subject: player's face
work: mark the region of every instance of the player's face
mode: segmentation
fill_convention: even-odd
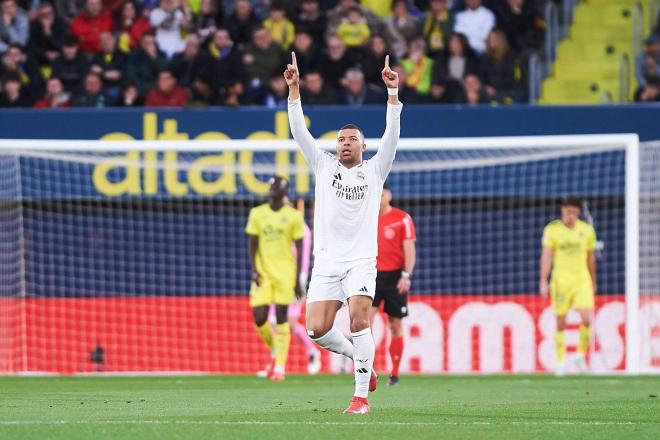
[[[288,191],[288,185],[287,181],[279,177],[275,177],[270,179],[270,183],[269,192],[270,197],[274,199],[282,199],[287,195]]]
[[[570,205],[566,205],[561,207],[562,220],[566,225],[571,226],[575,224],[579,218],[580,214],[580,207]]]
[[[340,162],[344,165],[352,165],[360,162],[362,157],[362,153],[366,147],[362,140],[360,132],[356,129],[345,129],[339,131],[337,142],[337,155]]]

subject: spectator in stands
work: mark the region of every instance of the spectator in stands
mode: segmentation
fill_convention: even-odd
[[[331,88],[339,89],[341,80],[344,76],[346,71],[350,68],[355,66],[356,62],[353,56],[348,52],[343,42],[337,36],[333,36],[328,39],[326,53],[320,59],[317,67],[319,71],[323,73],[326,82]]]
[[[522,83],[523,72],[520,59],[510,50],[506,36],[503,31],[496,29],[491,31],[487,39],[486,53],[481,57],[479,64],[480,74],[480,78],[485,87],[485,91],[491,100],[507,103],[514,102],[522,102],[524,99],[524,89]]]
[[[103,10],[102,0],[86,0],[85,9],[78,14],[71,22],[70,27],[70,33],[81,42],[80,47],[83,52],[90,53],[97,53],[100,49],[100,43],[99,38],[101,33],[106,32],[112,32],[114,24],[112,17],[109,11]]]
[[[482,0],[466,0],[467,9],[457,14],[454,29],[455,32],[462,33],[466,35],[471,46],[476,52],[480,54],[484,52],[486,47],[486,40],[489,33],[495,25],[495,17],[492,11],[482,5]]]
[[[475,74],[469,73],[466,76],[463,82],[463,88],[460,100],[463,103],[474,105],[479,104],[485,104],[491,102],[483,89],[479,76]]]
[[[91,64],[90,71],[97,74],[102,78],[105,92],[109,98],[113,101],[117,100],[121,92],[121,83],[125,78],[128,62],[128,56],[122,52],[117,47],[117,39],[111,32],[105,32],[100,35],[100,52],[93,57]]]
[[[97,73],[89,72],[85,77],[83,85],[83,89],[74,99],[72,103],[74,107],[86,107],[103,108],[110,105],[110,101],[103,91],[103,83],[101,78]]]
[[[62,44],[67,32],[67,25],[62,19],[56,16],[53,6],[49,3],[41,3],[38,10],[37,18],[32,22],[30,36],[29,51],[35,55],[36,60],[40,66],[50,66],[60,54]]]
[[[435,58],[432,73],[432,83],[440,84],[451,83],[460,83],[468,73],[478,73],[478,58],[470,46],[466,36],[459,33],[455,33],[450,37],[447,49],[440,52]]]
[[[660,79],[656,78],[648,80],[645,86],[638,89],[635,95],[635,101],[644,103],[645,102],[660,102]]]
[[[401,64],[397,64],[392,68],[399,76],[399,97],[401,101],[410,104],[414,104],[421,103],[425,102],[425,98],[414,89],[414,88],[407,85],[406,82],[408,78],[407,74],[405,70]]]
[[[30,101],[30,105],[44,94],[44,79],[36,62],[29,54],[25,53],[20,45],[16,44],[12,44],[2,57],[2,64],[0,67],[0,78],[9,74],[13,74],[17,75],[21,83],[21,95]]]
[[[64,38],[60,55],[54,62],[52,72],[53,76],[59,77],[62,81],[65,90],[71,93],[77,93],[82,86],[84,76],[88,70],[88,63],[85,57],[79,49],[79,42],[74,38],[69,36]]]
[[[70,100],[71,98],[71,94],[65,90],[61,79],[55,76],[52,76],[47,80],[46,93],[44,97],[36,102],[34,106],[36,108],[67,108],[71,106]]]
[[[360,4],[364,8],[372,13],[380,19],[384,20],[392,16],[392,0],[361,0]]]
[[[528,0],[507,0],[505,1],[491,2],[497,21],[497,27],[503,30],[506,35],[510,45],[513,49],[519,53],[523,53],[526,49],[539,49],[543,40],[543,31],[544,25],[542,20],[536,10],[532,1]]]
[[[288,88],[286,81],[282,75],[277,75],[270,79],[269,89],[265,95],[263,103],[267,108],[278,109],[286,109],[288,105]]]
[[[200,65],[197,76],[193,83],[194,92],[198,98],[209,104],[218,104],[223,105],[231,95],[231,105],[238,104],[245,95],[244,87],[239,87],[235,84],[243,80],[245,71],[240,54],[233,46],[229,33],[226,29],[218,29],[204,54],[200,56]]]
[[[426,44],[424,38],[418,38],[411,43],[407,57],[400,61],[400,63],[406,74],[406,85],[416,90],[421,95],[426,95],[429,93],[431,84],[431,76],[433,68],[433,60],[426,55]]]
[[[325,86],[323,77],[319,71],[311,70],[304,75],[304,80],[301,91],[301,95],[306,105],[327,105],[338,104],[339,102],[335,93],[333,90]]]
[[[376,87],[366,84],[364,78],[362,71],[357,68],[352,68],[347,71],[342,81],[342,84],[344,88],[343,95],[343,103],[352,106],[361,106],[367,104],[374,104],[381,103],[385,99],[383,91]]]
[[[150,25],[149,20],[140,13],[137,5],[134,0],[128,0],[123,4],[116,22],[116,28],[119,34],[118,43],[119,49],[124,53],[128,54],[138,46],[142,35],[150,29]]]
[[[435,55],[446,48],[447,42],[453,32],[454,24],[454,14],[448,9],[446,0],[431,0],[429,9],[422,23],[422,34],[424,38],[431,56]]]
[[[191,88],[198,69],[198,61],[197,61],[200,51],[200,47],[199,38],[194,34],[187,35],[185,49],[174,56],[170,64],[170,68],[172,73],[180,85],[187,88]]]
[[[177,84],[177,80],[169,69],[165,69],[158,72],[157,86],[146,95],[145,107],[183,107],[188,103],[190,98],[188,90]]]
[[[151,26],[156,30],[156,41],[159,48],[165,55],[167,59],[171,59],[174,54],[183,50],[185,45],[181,35],[182,29],[188,25],[189,19],[180,6],[180,0],[160,0],[160,6],[152,11],[149,17]]]
[[[21,80],[17,73],[13,72],[5,75],[2,79],[2,93],[0,96],[0,108],[10,108],[31,107],[32,101],[26,96],[25,96],[22,89]]]
[[[202,42],[205,45],[217,29],[218,18],[222,16],[222,8],[218,6],[216,0],[201,0],[200,9],[199,13],[193,15],[191,22],[191,30],[195,32]]]
[[[102,0],[104,8],[105,9],[109,11],[113,16],[115,16],[119,14],[121,10],[123,5],[127,0]]]
[[[280,46],[272,40],[270,32],[264,28],[259,28],[254,31],[252,43],[245,48],[245,52],[242,58],[248,75],[248,81],[253,89],[262,85],[267,86],[273,77],[279,76],[283,66],[283,60],[284,54]]]
[[[356,0],[339,0],[339,4],[328,13],[328,21],[326,31],[326,39],[337,34],[337,29],[341,23],[348,19],[348,16],[352,10],[356,7],[360,9],[364,18],[365,18],[371,34],[382,33],[382,22],[377,16],[370,11],[359,6]]]
[[[139,92],[140,97],[145,97],[149,90],[153,89],[155,85],[155,80],[159,71],[164,70],[167,66],[167,61],[164,55],[158,48],[154,34],[151,30],[142,35],[140,42],[140,47],[135,50],[131,55],[129,59],[129,66],[127,70],[127,76],[130,82],[136,85]]]
[[[304,30],[297,32],[292,49],[290,50],[295,51],[299,70],[303,75],[310,70],[315,68],[319,60],[319,52],[316,44],[311,35]],[[285,54],[285,62],[288,55],[290,54]]]
[[[419,18],[409,13],[406,0],[395,0],[392,4],[392,16],[385,21],[386,25],[386,33],[389,44],[393,49],[395,55],[400,58],[404,56],[407,51],[407,45],[420,35],[420,28],[421,24]]]
[[[245,89],[242,82],[239,80],[235,80],[227,86],[226,93],[221,95],[217,103],[228,107],[236,107],[248,105],[252,102],[247,98],[245,93]]]
[[[263,23],[263,27],[271,33],[272,40],[279,44],[284,51],[288,50],[295,38],[295,27],[293,23],[286,18],[285,8],[281,4],[275,3],[271,7],[268,17]]]
[[[141,107],[144,105],[144,101],[140,95],[137,86],[133,83],[127,82],[122,89],[122,92],[120,100],[116,102],[116,106],[129,108],[130,107]]]
[[[368,47],[362,59],[361,65],[367,84],[371,84],[379,86],[382,84],[381,72],[384,64],[385,56],[389,54],[390,56],[390,65],[396,65],[397,57],[391,54],[388,44],[384,37],[380,35],[374,35],[370,40]]]
[[[345,46],[346,46],[350,49],[355,48],[360,48],[366,45],[371,34],[371,32],[364,16],[360,8],[354,5],[349,11],[346,17],[342,20],[337,29],[337,37],[341,39]]]
[[[660,34],[653,34],[648,38],[647,38],[644,51],[638,55],[635,61],[635,76],[637,83],[640,88],[644,88],[650,80],[660,79]]]
[[[301,12],[298,18],[296,25],[298,32],[303,31],[307,32],[313,39],[316,47],[321,47],[324,43],[324,37],[327,24],[327,16],[321,12],[319,0],[302,0],[301,8]]]
[[[71,22],[84,8],[85,4],[85,0],[53,0],[53,5],[58,17],[62,20],[69,26]]]
[[[16,0],[2,0],[0,4],[0,12],[2,16],[0,20],[0,54],[5,53],[8,49],[10,45],[15,44],[25,47],[28,43],[30,32],[28,18],[24,10],[18,7]]]
[[[229,32],[233,41],[238,47],[240,49],[251,41],[254,29],[260,27],[260,21],[253,9],[252,5],[249,0],[236,0],[233,13],[225,19],[225,27]]]
[[[454,104],[461,103],[463,99],[463,91],[461,82],[451,81],[446,82],[441,79],[433,82],[431,86],[430,92],[426,97],[425,103],[436,104]]]

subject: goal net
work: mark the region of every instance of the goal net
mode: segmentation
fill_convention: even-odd
[[[253,373],[267,363],[268,353],[255,332],[248,300],[250,273],[244,229],[249,209],[266,201],[268,178],[276,173],[290,178],[291,197],[302,208],[311,227],[314,182],[292,141],[236,141],[136,142],[4,140],[0,142],[0,352],[0,373],[176,372]],[[407,340],[401,367],[403,373],[538,372],[554,369],[554,318],[548,300],[538,296],[540,243],[543,226],[559,216],[559,199],[571,195],[583,199],[583,219],[593,224],[597,232],[598,293],[588,360],[593,371],[660,371],[660,200],[660,146],[639,146],[635,135],[508,138],[434,139],[402,139],[390,180],[395,205],[410,213],[416,225],[418,261],[404,330]],[[386,318],[380,314],[372,325],[378,349],[376,369],[388,368]],[[293,337],[287,372],[307,372],[307,355],[302,344]],[[577,341],[577,314],[568,314],[568,369]],[[349,367],[338,357],[323,353],[323,372],[337,372]],[[347,328],[346,309],[339,312],[337,326]],[[367,140],[368,147],[377,147],[379,140]],[[323,147],[332,149],[334,143],[322,141]]]

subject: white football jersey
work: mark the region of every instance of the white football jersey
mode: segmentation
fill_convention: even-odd
[[[316,176],[315,191],[314,254],[317,259],[336,262],[348,262],[377,256],[377,230],[382,186],[390,171],[395,154],[400,131],[400,115],[403,104],[395,105],[388,104],[386,129],[378,152],[371,159],[363,161],[360,165],[350,168],[344,167],[334,155],[318,148],[314,139],[306,128],[300,100],[289,101],[289,120],[293,136],[300,147],[310,167]]]

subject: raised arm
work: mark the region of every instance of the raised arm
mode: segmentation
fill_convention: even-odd
[[[388,90],[388,97],[386,119],[386,127],[382,139],[381,145],[378,152],[374,157],[378,165],[382,180],[384,181],[389,173],[396,153],[396,148],[400,134],[400,114],[403,106],[398,97],[398,87],[399,81],[398,74],[389,67],[389,54],[385,59],[385,65],[382,74],[382,78]]]
[[[290,129],[294,139],[300,148],[311,169],[316,173],[317,168],[322,152],[317,146],[315,140],[307,128],[305,121],[300,98],[299,78],[299,74],[295,52],[292,52],[292,63],[287,65],[284,75],[286,81],[289,88],[288,113]]]

